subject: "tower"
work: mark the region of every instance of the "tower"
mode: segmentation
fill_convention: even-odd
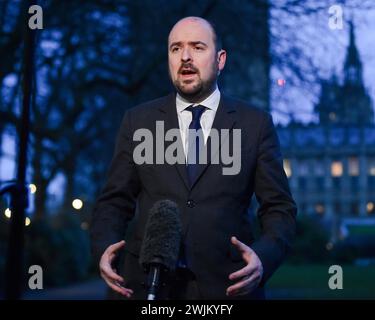
[[[341,86],[334,74],[330,80],[322,81],[321,93],[319,101],[314,110],[319,114],[321,124],[325,125],[329,124],[348,125],[360,126],[369,125],[374,123],[374,114],[371,99],[366,90],[363,80],[363,70],[359,52],[356,45],[356,41],[354,25],[350,21],[349,40],[349,44],[346,55],[343,70],[343,83]]]

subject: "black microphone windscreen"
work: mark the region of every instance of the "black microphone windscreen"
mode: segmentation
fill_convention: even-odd
[[[140,254],[140,262],[143,267],[147,267],[153,263],[159,263],[169,270],[175,270],[179,252],[181,237],[181,225],[180,214],[176,203],[169,200],[162,200],[155,203],[153,207],[150,210]]]

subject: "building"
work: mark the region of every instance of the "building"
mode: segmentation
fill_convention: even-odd
[[[290,181],[291,189],[298,205],[300,214],[318,215],[323,217],[325,221],[334,222],[333,241],[340,237],[341,226],[351,224],[375,223],[375,133],[374,114],[372,102],[366,90],[362,75],[362,65],[359,53],[356,46],[354,25],[350,23],[350,40],[343,69],[343,79],[341,83],[335,75],[321,84],[321,92],[319,101],[315,108],[320,120],[318,124],[313,123],[306,125],[293,121],[285,127],[277,127],[284,158],[284,168]]]

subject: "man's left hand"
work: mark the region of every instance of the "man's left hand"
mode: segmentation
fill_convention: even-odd
[[[239,241],[236,237],[232,237],[231,240],[232,243],[240,252],[244,261],[248,264],[243,268],[229,275],[229,279],[237,282],[231,286],[227,288],[226,292],[227,296],[236,296],[245,295],[251,293],[255,289],[256,289],[261,281],[263,274],[263,267],[261,261],[257,255],[250,247]]]

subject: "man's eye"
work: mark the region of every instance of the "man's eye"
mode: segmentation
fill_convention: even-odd
[[[172,52],[175,52],[179,50],[179,48],[178,47],[174,47],[173,49],[172,47]]]
[[[195,47],[195,49],[199,51],[203,50],[203,47]]]

